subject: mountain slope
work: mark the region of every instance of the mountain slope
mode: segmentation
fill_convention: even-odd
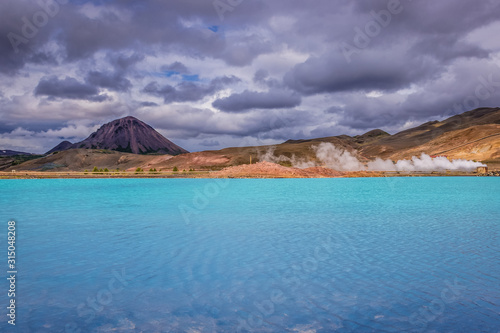
[[[126,153],[116,151],[104,150],[82,149],[70,149],[65,151],[61,151],[56,154],[47,155],[41,158],[28,161],[21,164],[8,168],[9,171],[14,169],[20,171],[55,171],[59,172],[72,171],[83,171],[86,169],[90,171],[95,167],[102,169],[106,168],[110,169],[117,169],[124,170],[131,169],[135,170],[139,166],[143,166],[151,162],[158,163],[173,157],[169,155],[146,155]]]
[[[416,127],[395,134],[387,137],[383,137],[367,146],[362,148],[360,152],[368,157],[395,158],[396,155],[402,155],[403,151],[412,149],[426,144],[449,132],[491,124],[500,124],[500,108],[480,108],[453,116],[442,121],[434,121],[428,122]],[[453,148],[454,143],[450,141],[448,150]]]
[[[477,125],[465,128],[447,132],[429,141],[415,147],[398,151],[392,154],[390,158],[394,160],[405,159],[425,153],[431,155],[444,155],[451,159],[463,159],[483,161],[490,161],[500,159],[500,124],[487,124],[483,125]]]
[[[46,151],[46,155],[56,152],[63,151],[71,148],[74,145],[70,142],[68,141],[64,141],[62,142],[47,152]]]
[[[164,137],[150,126],[134,117],[129,116],[124,118],[118,119],[104,125],[86,139],[78,143],[72,144],[71,149],[105,149],[138,154],[152,154],[150,153],[177,155],[179,154],[188,153],[188,151],[178,146]]]

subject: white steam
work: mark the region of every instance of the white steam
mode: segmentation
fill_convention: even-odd
[[[316,166],[316,163],[312,161],[307,161],[304,159],[299,159],[294,155],[290,158],[284,155],[276,156],[274,154],[276,147],[270,147],[263,155],[259,151],[258,157],[259,161],[265,161],[274,163],[289,162],[294,167],[303,169],[305,168],[312,167]]]
[[[317,146],[313,147],[316,153],[316,158],[320,161],[322,165],[329,168],[340,171],[355,171],[364,170],[365,166],[361,163],[355,155],[348,151],[340,149],[330,143],[321,143]]]
[[[483,163],[461,159],[449,160],[445,157],[440,156],[433,158],[426,154],[422,153],[420,157],[413,156],[410,160],[400,160],[395,163],[389,160],[376,159],[376,160],[367,164],[368,170],[379,171],[422,171],[426,172],[451,170],[452,171],[473,171],[478,167],[485,166]]]
[[[304,168],[316,166],[322,166],[341,171],[401,171],[406,172],[419,171],[426,172],[451,170],[452,171],[474,171],[477,167],[486,166],[479,162],[461,159],[449,160],[445,157],[439,157],[433,158],[426,154],[423,154],[419,157],[414,156],[409,160],[400,160],[395,162],[378,158],[365,164],[359,161],[356,155],[346,150],[340,149],[330,143],[321,143],[317,146],[313,146],[316,156],[317,162],[296,158],[294,154],[291,158],[282,155],[278,156],[274,156],[275,147],[271,148],[264,154],[259,156],[259,160],[276,163],[285,162],[289,162],[295,167],[300,168]]]

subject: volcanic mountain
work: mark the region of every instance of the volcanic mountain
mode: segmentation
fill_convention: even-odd
[[[71,149],[104,149],[137,154],[150,154],[154,153],[159,154],[180,155],[178,154],[188,153],[188,151],[178,146],[163,136],[150,126],[134,117],[130,116],[115,120],[104,125],[86,139],[78,143],[73,144],[69,146],[66,142],[61,143],[49,152],[66,150]]]

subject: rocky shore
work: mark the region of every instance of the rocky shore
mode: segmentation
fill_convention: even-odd
[[[500,177],[500,171],[489,171],[489,172],[481,174],[478,174],[478,176],[489,177]]]

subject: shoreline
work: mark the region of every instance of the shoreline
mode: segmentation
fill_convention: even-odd
[[[0,172],[0,179],[214,179],[218,178],[235,179],[311,179],[334,178],[369,178],[392,177],[485,177],[488,175],[469,172],[397,172],[383,172],[365,171],[347,172],[343,175],[334,177],[302,177],[286,176],[256,175],[227,176],[217,175],[217,171],[171,172],[141,173],[129,172],[111,173],[71,172],[45,172],[19,171],[17,172]]]

